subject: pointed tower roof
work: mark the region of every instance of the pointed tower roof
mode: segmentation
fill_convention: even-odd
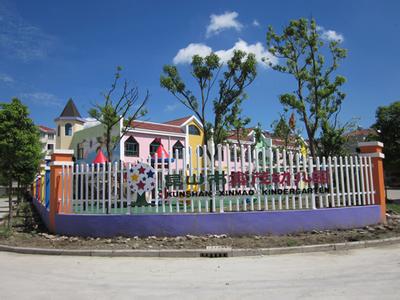
[[[104,163],[108,162],[108,160],[101,149],[99,149],[95,158],[92,163]]]
[[[81,118],[81,116],[75,104],[71,98],[70,98],[67,103],[65,107],[60,116],[61,117],[76,117]]]
[[[54,120],[56,121],[60,119],[69,120],[77,120],[81,122],[85,122],[85,121],[81,116],[73,100],[70,98],[67,103],[59,117]]]

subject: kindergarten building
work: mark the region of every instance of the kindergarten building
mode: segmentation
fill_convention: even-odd
[[[113,151],[112,161],[122,161],[126,163],[135,163],[139,161],[145,161],[154,156],[158,148],[162,146],[171,158],[176,161],[179,166],[183,166],[183,151],[187,151],[185,156],[191,160],[190,165],[195,169],[203,166],[203,160],[198,160],[197,155],[198,147],[203,145],[204,132],[200,121],[192,115],[161,123],[135,120],[131,123],[126,134],[122,137],[123,125],[123,120],[114,128],[112,135],[121,138]],[[57,129],[56,142],[56,149],[74,149],[74,158],[76,163],[92,163],[100,149],[106,154],[104,138],[105,131],[103,125],[93,119],[82,117],[72,99],[70,99],[61,113],[55,120]],[[283,142],[266,131],[261,133],[261,142],[256,143],[254,127],[242,131],[238,136],[232,131],[225,142],[231,145],[235,145],[244,147],[244,159],[248,162],[248,150],[251,145],[257,148],[278,148],[282,147]],[[224,169],[228,163],[228,155],[225,148],[221,148],[221,159]],[[289,150],[295,152],[302,152],[307,151],[291,144]],[[230,162],[234,162],[233,148],[231,147],[229,158]],[[254,159],[253,152],[249,158]]]
[[[196,150],[197,146],[202,144],[203,137],[204,133],[201,124],[195,116],[188,116],[163,123],[159,123],[144,121],[134,121],[129,125],[128,132],[120,139],[119,143],[114,149],[112,157],[113,161],[122,161],[128,163],[135,163],[139,161],[145,161],[155,153],[161,144],[167,153],[171,153],[172,158],[177,160],[178,164],[182,164],[183,155],[183,151],[189,151],[189,148]],[[74,150],[75,161],[79,163],[83,162],[91,164],[100,148],[105,154],[104,129],[103,125],[90,119],[83,119],[73,101],[70,99],[59,117],[55,119],[57,127],[56,149],[70,149]],[[122,135],[123,120],[115,127],[112,135],[117,137]],[[191,157],[193,166],[197,169],[197,161],[194,160],[194,156],[187,152],[185,157]]]

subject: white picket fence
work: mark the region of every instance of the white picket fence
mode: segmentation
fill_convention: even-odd
[[[211,152],[211,159],[206,155],[207,147],[202,145],[202,153],[197,148],[194,161],[199,168],[192,167],[192,149],[184,150],[182,168],[178,167],[178,161],[161,157],[162,163],[153,163],[149,156],[147,163],[152,164],[155,170],[156,183],[154,191],[146,193],[148,205],[137,206],[137,195],[131,191],[127,183],[127,178],[131,164],[121,163],[64,165],[60,174],[62,196],[59,202],[63,213],[94,214],[137,214],[160,213],[197,213],[243,211],[313,209],[368,205],[375,204],[371,158],[364,156],[334,157],[320,158],[304,157],[298,153],[267,149],[257,150],[242,146],[240,150],[234,145],[218,145],[216,156]],[[200,187],[185,182],[179,187],[167,186],[165,177],[176,174],[198,180],[204,179],[204,186]],[[247,178],[253,185],[231,187],[229,179],[241,172],[247,174]],[[269,174],[269,181],[273,181],[273,174],[290,174],[286,181],[265,184],[255,174]],[[318,183],[301,181],[295,182],[298,175],[309,180],[317,172],[325,172],[328,182]],[[221,181],[218,187],[207,179],[217,172],[225,174],[226,182]],[[211,195],[188,197],[184,192],[196,192],[200,195],[200,191],[210,191]],[[220,196],[219,191],[230,191],[230,196]],[[318,189],[322,192],[306,192],[308,188]],[[295,193],[283,193],[292,189]],[[225,154],[222,160],[222,150]],[[155,157],[156,162],[159,158]]]

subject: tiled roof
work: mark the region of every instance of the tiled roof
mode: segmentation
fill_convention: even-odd
[[[243,141],[248,141],[252,142],[253,140],[253,136],[249,134],[257,128],[253,127],[249,127],[251,128],[246,128],[246,131],[241,133],[239,138]],[[227,139],[235,140],[237,139],[236,134],[234,131],[230,131],[228,134],[228,135]],[[267,131],[264,131],[262,132],[266,139],[267,138],[272,138],[272,134],[271,133]]]
[[[247,129],[242,129],[240,133],[239,134],[239,139],[242,141],[252,141],[253,139],[251,135],[249,137],[249,133],[250,133],[252,129],[250,128],[245,128]],[[228,132],[228,134],[227,139],[232,140],[237,140],[237,134],[235,130],[232,130]]]
[[[193,116],[187,116],[185,117],[184,117],[177,119],[165,122],[165,124],[173,125],[177,126],[181,126],[183,124]]]
[[[267,131],[263,131],[263,135],[267,138],[272,138],[272,134],[271,133]]]
[[[158,123],[147,122],[141,121],[133,121],[130,126],[134,128],[135,129],[144,129],[148,130],[159,131],[177,133],[183,133],[182,129],[180,127],[173,125]]]
[[[371,128],[366,128],[368,129],[359,129],[346,133],[345,136],[352,137],[360,136],[377,135],[377,134],[376,130]]]
[[[285,143],[284,139],[275,137],[272,137],[272,145],[275,146],[285,147]],[[297,148],[298,146],[296,142],[289,138],[288,144],[288,148]]]
[[[253,141],[253,137],[251,135],[249,136],[243,135],[243,134],[239,136],[239,139],[242,141],[252,142]],[[237,136],[234,132],[233,134],[229,134],[227,138],[227,139],[232,140],[237,140]]]
[[[74,117],[81,118],[81,116],[75,104],[72,99],[69,99],[65,107],[60,116],[61,117]]]
[[[42,125],[38,125],[39,130],[43,132],[50,133],[55,133],[55,129],[50,128]]]

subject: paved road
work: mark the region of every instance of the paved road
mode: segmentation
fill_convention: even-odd
[[[209,259],[133,258],[71,257],[65,256],[35,256],[0,252],[0,299],[149,299],[268,299],[330,299],[334,298],[349,299],[400,299],[400,244],[376,248],[371,248],[339,252],[281,255],[277,256]]]

